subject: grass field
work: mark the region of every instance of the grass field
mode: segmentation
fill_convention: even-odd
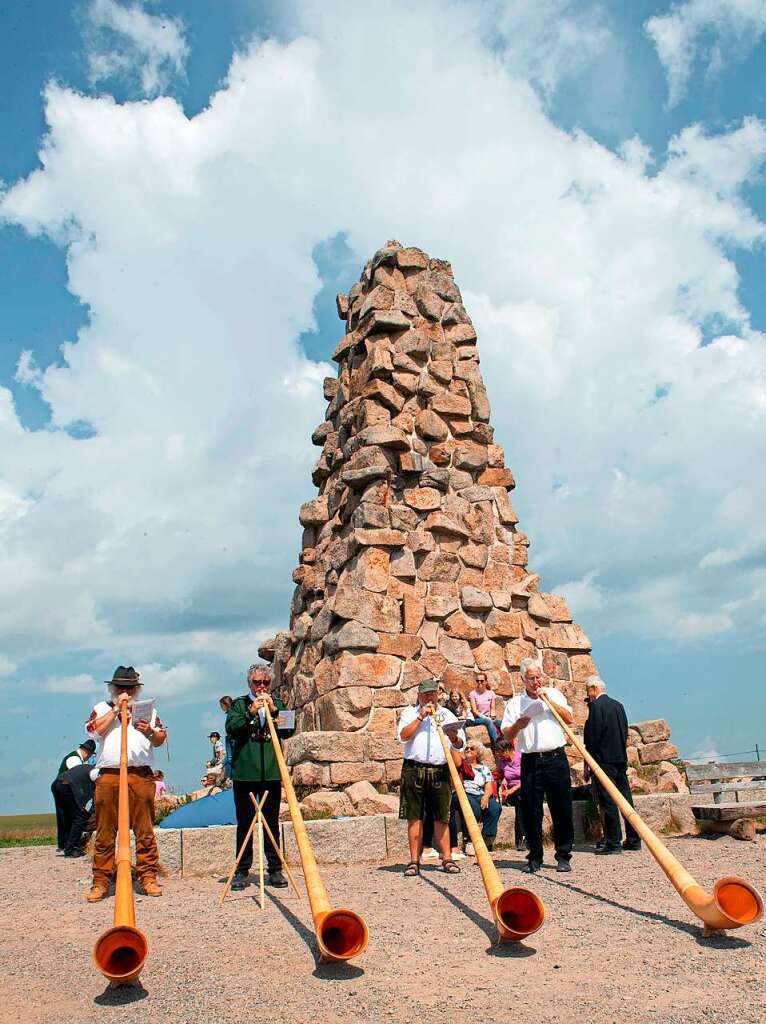
[[[52,845],[56,843],[56,819],[54,814],[35,814],[0,816],[0,848],[6,847],[23,846]]]

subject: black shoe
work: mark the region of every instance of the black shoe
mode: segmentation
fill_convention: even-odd
[[[603,849],[606,845],[606,841],[603,837],[595,843],[595,850],[598,851]]]
[[[283,888],[288,886],[288,882],[280,870],[276,870],[268,873],[268,884],[277,888]]]
[[[537,862],[533,861],[529,861],[522,869],[523,873],[533,874],[538,872],[541,868],[541,864]]]
[[[494,847],[495,837],[491,837],[489,838],[485,838],[485,844],[488,851],[492,851]]]
[[[595,855],[602,855],[621,854],[623,849],[619,846],[613,846],[605,845],[595,849]]]
[[[622,844],[622,850],[633,852],[642,850],[642,844],[640,841],[637,843],[624,841]]]
[[[85,856],[85,852],[80,848],[76,848],[72,850],[68,850],[63,853],[66,858],[77,858]]]
[[[568,873],[572,871],[571,865],[568,860],[558,860],[556,868],[557,872],[562,873]]]
[[[249,879],[247,874],[236,873],[234,877],[231,886],[231,891],[243,891],[249,884]]]

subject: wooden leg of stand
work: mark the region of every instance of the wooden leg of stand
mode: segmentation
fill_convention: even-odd
[[[259,898],[261,910],[265,909],[264,871],[264,844],[262,818],[260,809],[259,807],[258,815],[257,836],[258,840],[259,862]]]
[[[281,864],[299,899],[302,898],[301,894],[294,877],[285,859],[279,846],[276,841],[266,820],[262,818],[262,824],[275,851],[280,860]]]

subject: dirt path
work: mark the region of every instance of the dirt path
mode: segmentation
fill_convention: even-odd
[[[334,906],[347,905],[364,915],[370,930],[370,949],[353,965],[315,965],[313,930],[306,900],[281,889],[261,914],[250,890],[234,895],[219,909],[220,884],[214,880],[167,880],[163,899],[137,899],[137,920],[150,939],[150,955],[142,978],[147,990],[108,990],[91,963],[92,942],[111,923],[112,901],[87,905],[87,862],[58,859],[50,847],[0,852],[0,906],[3,922],[0,1021],[18,1024],[222,1024],[257,1021],[326,1024],[351,1021],[475,1024],[485,1021],[686,1024],[733,1021],[739,1024],[761,1024],[766,1018],[766,922],[709,941],[647,852],[604,858],[576,852],[571,876],[557,876],[551,867],[525,883],[516,853],[497,852],[497,865],[508,884],[529,884],[546,903],[546,926],[523,945],[494,948],[487,904],[478,869],[472,865],[453,878],[429,868],[418,881],[403,879],[398,866],[335,868],[322,872]],[[705,887],[724,874],[738,873],[766,892],[766,836],[751,844],[726,838],[669,840],[673,850]]]

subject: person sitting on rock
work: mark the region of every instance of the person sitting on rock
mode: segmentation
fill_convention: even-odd
[[[444,706],[459,720],[471,719],[472,713],[469,703],[463,693],[458,688],[453,688],[449,693],[447,702]]]
[[[474,725],[483,725],[487,730],[490,742],[493,746],[500,736],[500,722],[495,720],[495,713],[496,699],[493,690],[489,687],[487,677],[484,672],[478,672],[475,677],[475,687],[468,696]]]
[[[492,771],[486,763],[488,750],[478,740],[470,740],[462,750],[463,764],[459,765],[465,792],[477,823],[481,825],[482,835],[489,851],[493,849],[502,808],[500,803],[494,794],[495,786]],[[470,843],[466,845],[466,852],[473,854],[473,847]]]
[[[521,755],[512,742],[503,739],[498,741],[495,747],[496,771],[496,779],[499,784],[499,798],[502,805],[509,805],[514,807],[515,814],[514,818],[515,840],[516,849],[520,851],[526,849],[521,802]]]

